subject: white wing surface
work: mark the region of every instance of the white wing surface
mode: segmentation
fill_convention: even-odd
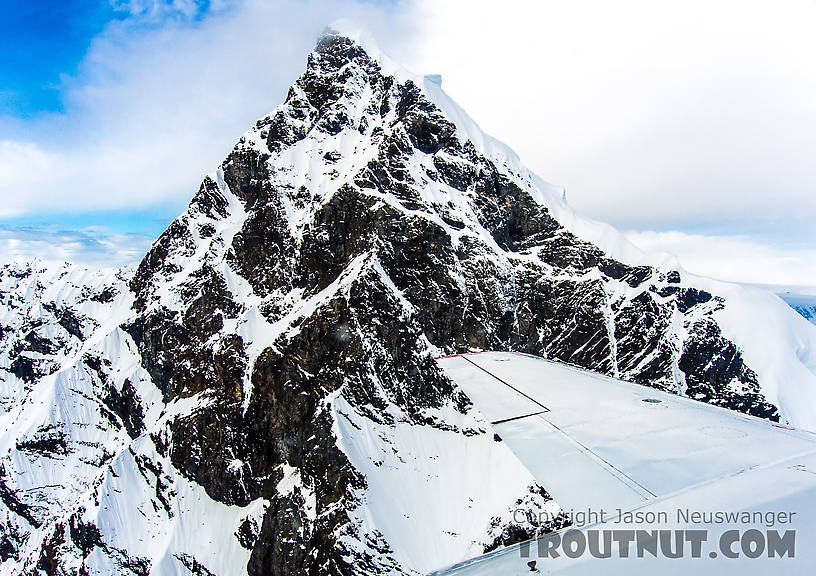
[[[587,518],[597,520],[603,510],[603,520],[581,527],[586,530],[708,530],[700,558],[693,558],[689,549],[681,559],[643,553],[643,558],[597,558],[587,552],[575,558],[538,558],[534,543],[528,559],[522,557],[518,546],[492,553],[438,573],[476,575],[531,574],[530,559],[540,573],[579,574],[654,574],[657,569],[666,574],[688,574],[699,569],[708,574],[769,574],[778,569],[787,574],[816,574],[816,487],[816,435],[667,393],[528,355],[504,352],[490,352],[439,358],[439,363],[490,421],[496,433],[566,511],[595,513]],[[763,554],[754,559],[742,554],[741,541],[728,548],[738,551],[740,558],[725,558],[719,540],[727,530],[738,530],[740,537],[753,528],[768,538],[793,530],[796,543],[793,557]],[[630,522],[624,511],[640,513],[654,512],[655,522]],[[762,522],[730,521],[743,512],[762,512]],[[721,523],[704,516],[699,523],[690,514],[731,513]],[[774,514],[774,527],[767,526],[768,514]]]

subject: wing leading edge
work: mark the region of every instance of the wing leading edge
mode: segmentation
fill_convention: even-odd
[[[757,526],[712,525],[690,521],[693,512],[758,510],[800,512],[786,529],[797,529],[797,538],[803,543],[816,537],[816,513],[810,514],[816,499],[816,436],[647,387],[629,383],[532,356],[505,352],[490,352],[441,358],[437,361],[491,423],[495,432],[566,511],[596,513],[585,517],[597,519],[604,512],[603,520],[582,529],[710,529],[712,539],[728,528],[749,529]],[[598,559],[586,554],[576,559],[545,559],[537,565],[560,574],[596,574],[602,561],[604,571],[651,574],[657,566],[667,573],[688,574],[688,562],[669,558]],[[717,573],[764,574],[781,567],[797,575],[816,567],[816,554],[801,545],[795,558],[690,559]],[[530,568],[517,549],[505,549],[439,574],[530,574]],[[628,512],[664,512],[659,524],[626,523]]]

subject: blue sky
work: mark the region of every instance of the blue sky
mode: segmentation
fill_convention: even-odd
[[[5,56],[0,72],[0,114],[20,118],[28,118],[50,112],[65,112],[63,97],[63,82],[78,75],[79,68],[94,39],[113,24],[127,22],[135,27],[160,27],[169,23],[185,22],[192,24],[210,12],[211,2],[207,0],[81,0],[3,0],[0,24],[0,52]]]
[[[369,29],[389,55],[418,73],[442,73],[445,89],[490,133],[511,145],[529,166],[547,180],[566,187],[569,202],[582,213],[614,225],[647,250],[673,251],[691,271],[747,282],[816,285],[816,170],[816,70],[811,61],[816,49],[816,1],[716,0],[668,4],[642,0],[552,0],[540,3],[401,0],[382,2],[358,0],[68,0],[64,2],[3,0],[0,21],[0,225],[0,259],[37,257],[116,265],[133,262],[187,203],[204,175],[217,166],[243,131],[282,100],[290,83],[296,78],[319,31],[337,17],[351,18]]]
[[[0,75],[0,114],[24,118],[43,113],[63,111],[60,87],[63,76],[75,74],[93,38],[101,32],[109,21],[123,15],[108,3],[91,0],[42,0],[35,2],[28,0],[3,0],[3,16],[0,20],[0,52],[4,55]]]

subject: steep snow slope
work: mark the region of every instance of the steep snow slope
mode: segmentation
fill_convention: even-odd
[[[651,265],[608,227],[579,219],[559,200],[559,191],[527,171],[508,148],[485,135],[441,90],[437,79],[410,76],[372,48],[339,33],[323,35],[284,103],[247,132],[133,271],[100,279],[75,269],[77,288],[69,290],[60,271],[5,269],[2,280],[4,415],[2,573],[176,574],[419,574],[524,538],[531,528],[515,525],[508,511],[518,504],[555,515],[559,507],[502,443],[494,439],[487,421],[432,360],[435,355],[473,349],[514,348],[636,381],[762,417],[814,425],[813,329],[790,312],[771,307],[762,315],[771,343],[743,312],[763,303],[762,296]],[[50,284],[76,295],[63,306],[44,290],[33,296],[28,286]],[[72,315],[85,318],[73,336],[62,334]]]
[[[232,509],[209,499],[201,487],[182,478],[157,455],[149,434],[160,434],[174,406],[162,406],[159,395],[143,368],[131,339],[118,326],[131,315],[132,294],[126,286],[128,272],[93,272],[69,265],[53,268],[38,264],[5,266],[0,274],[0,295],[2,299],[0,365],[3,370],[3,412],[0,416],[0,496],[2,574],[145,573],[153,563],[156,573],[179,573],[172,565],[200,559],[225,574],[234,564],[245,565],[249,554],[232,535],[244,517],[256,516],[262,509]],[[210,527],[210,543],[203,539],[202,523]]]
[[[203,393],[164,402],[123,326],[133,321],[132,296],[126,284],[128,272],[94,273],[69,265],[52,269],[36,263],[4,267],[0,276],[2,301],[4,413],[0,416],[2,563],[0,574],[62,573],[115,574],[244,574],[270,501],[260,497],[237,504],[214,502],[202,486],[185,477],[173,465],[167,453],[174,422],[208,408],[214,400]],[[326,412],[332,416],[334,437],[361,475],[348,498],[359,504],[343,509],[350,519],[338,539],[349,557],[359,556],[360,570],[424,572],[478,554],[507,537],[502,533],[512,525],[508,511],[517,500],[557,515],[558,508],[506,448],[492,438],[479,414],[468,407],[443,407],[426,413],[438,426],[402,422],[397,406],[381,407],[390,425],[361,416],[339,393],[325,399]],[[303,504],[305,524],[326,513],[299,469],[282,462],[273,473],[273,494]],[[496,467],[505,473],[490,479],[480,478],[478,471]],[[243,462],[233,458],[227,465],[240,473]],[[414,536],[418,521],[424,528],[425,540]]]
[[[756,287],[734,284],[688,275],[693,285],[724,297],[727,305],[716,313],[715,317],[725,336],[742,350],[742,355],[746,362],[757,374],[765,397],[780,408],[785,420],[791,425],[809,430],[816,431],[816,338],[816,327],[808,322],[774,294]]]

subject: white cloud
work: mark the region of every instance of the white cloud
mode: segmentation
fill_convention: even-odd
[[[249,1],[222,7],[211,14],[190,20],[195,6],[189,2],[132,1],[119,4],[134,16],[112,25],[94,41],[75,78],[64,78],[66,112],[27,121],[0,119],[0,196],[5,214],[144,206],[173,199],[181,203],[193,195],[202,176],[215,168],[245,130],[284,99],[288,86],[304,68],[306,55],[327,23],[346,14],[396,40],[407,36],[400,28],[399,9],[361,2],[320,0]],[[155,24],[164,9],[173,15]]]
[[[198,13],[199,7],[196,0],[110,0],[111,6],[116,10],[128,13],[132,16],[146,16],[150,18],[160,18],[172,15],[180,15],[189,18]]]
[[[0,188],[3,192],[4,203],[0,208],[0,217],[10,216],[20,211],[20,207],[18,195],[28,193],[32,187],[41,186],[47,173],[54,171],[59,159],[48,154],[35,144],[19,142],[8,140],[0,140]]]
[[[678,227],[702,221],[755,220],[786,219],[797,213],[816,217],[816,174],[812,160],[816,155],[816,68],[812,60],[816,50],[816,4],[808,0],[689,0],[681,2],[574,0],[480,2],[422,0],[426,35],[411,63],[415,68],[442,72],[445,88],[489,132],[513,146],[530,167],[546,179],[566,186],[570,203],[588,215],[624,227]]]

